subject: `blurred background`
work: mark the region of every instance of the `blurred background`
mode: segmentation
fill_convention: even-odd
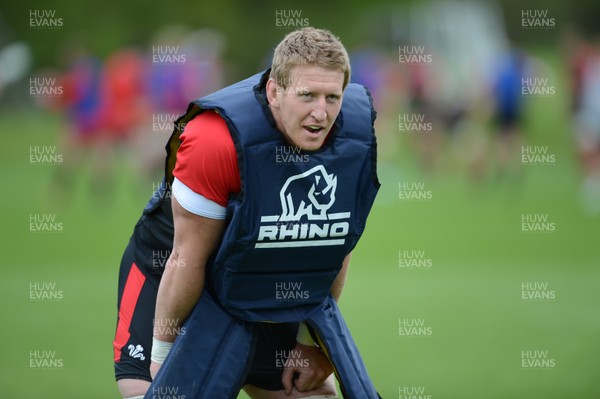
[[[0,294],[4,303],[0,371],[0,396],[10,398],[119,398],[113,375],[112,347],[116,320],[117,278],[121,254],[145,203],[161,181],[165,141],[189,101],[269,67],[272,50],[287,32],[305,26],[328,28],[340,37],[351,54],[354,81],[370,87],[378,113],[379,173],[382,186],[363,238],[355,251],[341,307],[380,394],[385,398],[599,398],[600,316],[600,80],[600,3],[588,1],[458,1],[282,2],[276,1],[168,2],[82,2],[25,0],[0,4],[0,168],[6,192],[2,197],[3,274]]]

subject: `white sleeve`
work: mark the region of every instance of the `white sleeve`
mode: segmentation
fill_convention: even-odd
[[[175,178],[172,187],[172,193],[182,207],[188,211],[194,214],[208,218],[215,219],[225,219],[226,215],[226,208],[215,202],[193,191],[182,182]]]

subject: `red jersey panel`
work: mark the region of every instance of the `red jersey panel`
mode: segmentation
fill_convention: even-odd
[[[180,138],[182,142],[178,151],[176,164],[173,175],[193,191],[218,204],[225,207],[231,194],[240,192],[241,188],[236,149],[225,121],[216,112],[208,111],[197,116],[187,124]]]

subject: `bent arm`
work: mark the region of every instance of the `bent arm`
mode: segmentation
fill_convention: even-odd
[[[172,202],[174,225],[174,245],[159,286],[155,311],[154,338],[161,341],[172,342],[176,339],[176,333],[189,315],[203,292],[205,277],[205,269],[208,258],[216,249],[220,241],[225,225],[225,220],[207,218],[196,215],[184,209],[178,202],[174,196]],[[159,328],[162,324],[176,328]]]
[[[284,372],[282,374],[282,384],[287,395],[292,394],[292,388],[295,387],[301,392],[322,386],[325,381],[333,372],[333,367],[331,363],[314,341],[304,323],[301,322],[299,328],[295,350],[310,367],[297,367],[293,364],[286,364]],[[330,289],[332,295],[337,303],[339,301],[345,282],[351,256],[351,252],[344,259],[340,270]],[[293,377],[298,374],[297,378]]]

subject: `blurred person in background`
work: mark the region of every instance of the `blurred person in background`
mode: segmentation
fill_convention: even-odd
[[[148,67],[141,52],[133,49],[123,48],[110,55],[106,61],[104,67],[101,90],[101,115],[104,128],[110,140],[119,143],[127,143],[133,135],[136,128],[149,119],[150,102],[147,98],[147,85]]]
[[[485,125],[489,117],[489,84],[493,80],[494,68],[507,47],[507,36],[500,9],[494,2],[453,1],[427,1],[410,5],[398,20],[398,26],[402,20],[407,28],[395,27],[395,39],[400,45],[401,51],[424,59],[413,62],[404,62],[401,69],[409,81],[409,100],[405,111],[410,117],[421,119],[428,127],[413,135],[422,168],[427,171],[433,171],[449,162],[457,161],[473,169],[483,169],[481,160],[487,157]]]
[[[408,85],[407,89],[408,99],[408,109],[412,120],[425,125],[428,129],[420,129],[415,133],[410,135],[418,153],[422,170],[426,172],[434,171],[442,143],[442,136],[439,122],[442,117],[439,113],[440,109],[435,106],[435,101],[431,95],[431,89],[436,86],[435,78],[429,65],[420,63],[409,63],[406,67],[406,74],[408,78]]]
[[[224,64],[222,56],[226,43],[224,35],[220,32],[212,29],[191,30],[184,26],[170,25],[161,29],[152,37],[146,56],[148,70],[146,87],[151,113],[136,131],[133,140],[134,167],[141,178],[137,180],[142,187],[147,187],[149,181],[155,181],[157,175],[161,174],[164,158],[163,151],[165,142],[172,131],[174,121],[179,117],[186,108],[190,98],[208,94],[223,86],[224,80]]]
[[[398,71],[398,62],[397,57],[391,57],[389,53],[379,48],[377,43],[374,39],[372,42],[365,41],[353,49],[350,55],[352,70],[351,81],[368,87],[372,96],[374,105],[380,115],[393,115],[397,113],[402,100],[402,94],[405,90],[406,79]],[[394,140],[393,136],[397,136],[398,126],[398,118],[378,118],[375,124],[379,139],[388,140]],[[379,147],[380,153],[385,152],[394,153],[395,146],[384,146]]]
[[[584,209],[589,215],[595,216],[600,215],[600,36],[593,43],[585,46],[584,52],[579,60],[579,75],[575,75],[580,81],[577,99],[574,101],[577,107],[574,114],[575,122],[575,142],[583,172],[583,178],[581,198]]]
[[[111,158],[111,143],[107,140],[103,120],[102,105],[103,65],[101,60],[93,55],[82,46],[72,43],[67,46],[62,55],[63,61],[66,65],[66,71],[59,76],[60,85],[63,89],[63,95],[52,102],[51,108],[58,110],[63,110],[66,118],[66,126],[60,139],[60,145],[68,155],[64,161],[64,167],[56,169],[55,185],[61,192],[73,186],[74,179],[80,174],[85,164],[91,163],[92,190],[102,196],[104,187],[109,187],[112,179],[107,168],[107,160]]]
[[[507,175],[518,176],[520,170],[519,149],[523,141],[523,129],[524,99],[522,89],[523,85],[522,81],[523,77],[530,75],[527,54],[517,49],[513,49],[505,54],[499,61],[497,70],[492,83],[493,120],[495,128],[493,146],[496,156],[496,178],[501,178]]]
[[[63,191],[69,187],[73,187],[73,181],[84,169],[85,165],[90,164],[91,184],[94,200],[107,200],[113,188],[115,159],[118,151],[130,148],[133,135],[138,126],[149,118],[146,95],[146,68],[143,60],[137,51],[130,49],[118,49],[109,56],[105,62],[93,55],[81,45],[70,43],[65,49],[62,56],[67,70],[58,77],[58,86],[63,89],[63,95],[46,101],[45,107],[54,110],[65,110],[66,121],[67,125],[61,138],[61,145],[68,155],[65,159],[65,167],[57,169],[55,180],[59,189]]]
[[[11,27],[0,12],[0,104],[4,102],[10,88],[23,80],[30,69],[32,64],[32,54],[31,47],[25,42],[19,40]]]

